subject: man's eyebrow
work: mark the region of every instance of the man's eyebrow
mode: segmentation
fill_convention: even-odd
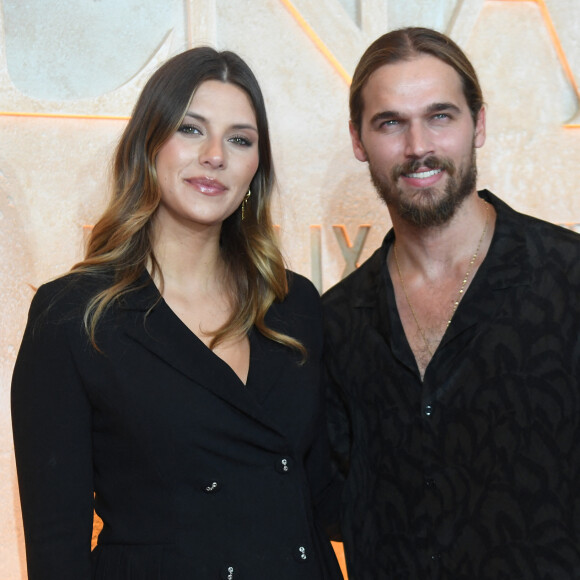
[[[427,114],[440,112],[445,111],[452,111],[457,114],[461,112],[461,109],[456,105],[452,103],[448,102],[443,102],[439,103],[434,103],[430,105],[427,109]]]
[[[460,107],[450,102],[440,102],[429,105],[425,111],[426,114],[431,114],[446,111],[451,111],[457,114],[461,112]],[[377,113],[371,118],[370,123],[373,124],[385,120],[400,120],[404,118],[404,115],[397,111],[393,110],[385,110]]]
[[[396,120],[402,118],[401,114],[396,111],[392,111],[386,110],[388,111],[382,111],[377,113],[371,118],[370,123],[373,124],[379,121],[386,120]]]

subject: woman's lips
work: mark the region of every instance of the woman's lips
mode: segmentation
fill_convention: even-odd
[[[219,181],[215,179],[204,177],[198,178],[189,178],[185,180],[188,183],[197,189],[197,190],[206,195],[218,195],[222,193],[227,190],[227,187]]]

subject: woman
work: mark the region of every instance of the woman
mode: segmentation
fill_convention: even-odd
[[[174,57],[156,72],[144,88],[115,154],[113,199],[91,234],[86,258],[66,276],[41,287],[34,298],[13,378],[12,404],[15,447],[26,540],[29,579],[38,580],[298,579],[340,578],[340,571],[320,523],[332,497],[319,386],[321,335],[318,296],[312,285],[299,275],[287,275],[274,236],[269,210],[274,178],[264,101],[256,80],[246,64],[233,53],[198,47]],[[105,523],[96,548],[90,553],[93,506]]]

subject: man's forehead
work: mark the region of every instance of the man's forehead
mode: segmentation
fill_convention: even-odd
[[[366,110],[385,107],[405,110],[426,109],[439,102],[450,102],[461,108],[467,105],[464,94],[460,76],[452,67],[443,61],[431,55],[422,54],[411,59],[384,65],[375,70],[370,76],[362,91],[365,114],[375,115],[376,111]]]

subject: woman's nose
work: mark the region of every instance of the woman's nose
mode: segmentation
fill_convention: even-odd
[[[202,165],[213,168],[221,168],[225,167],[225,153],[223,145],[220,139],[214,138],[208,138],[202,146],[201,148],[199,161]]]

